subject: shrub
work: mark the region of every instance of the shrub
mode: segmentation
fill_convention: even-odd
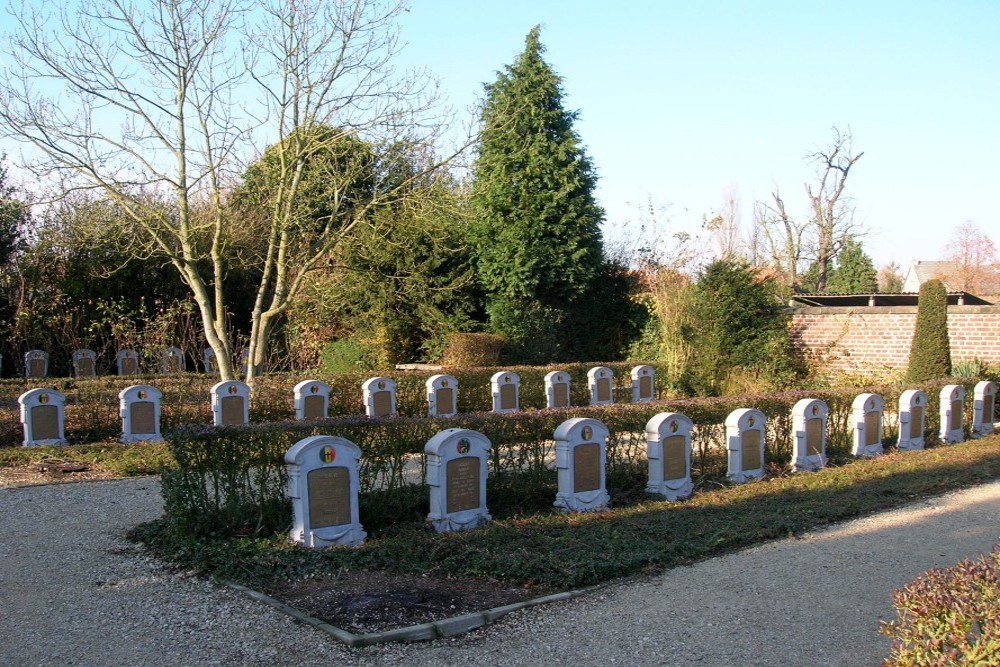
[[[947,295],[944,284],[939,280],[930,280],[921,285],[918,297],[918,310],[916,327],[911,346],[907,375],[907,382],[923,382],[950,375],[951,369],[950,344],[947,327]]]
[[[448,335],[446,348],[442,360],[444,365],[456,367],[472,367],[495,366],[499,363],[500,356],[504,343],[503,336],[484,333],[456,333]]]

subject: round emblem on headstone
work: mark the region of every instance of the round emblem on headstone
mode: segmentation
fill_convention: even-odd
[[[139,390],[137,393],[137,397],[141,400],[143,400],[147,398],[148,393],[144,390]]]
[[[330,464],[335,460],[336,456],[336,451],[334,447],[328,445],[320,448],[320,460],[325,464]]]
[[[237,393],[238,391],[237,387],[234,385],[230,385],[227,390],[229,394],[233,395]]]
[[[383,390],[385,389],[386,385],[385,381],[379,381],[377,384],[378,389]]]
[[[678,423],[675,421],[671,421],[669,428],[670,432],[675,433],[678,429]]]
[[[310,387],[310,393],[313,394],[317,394],[319,390],[319,386],[315,384]]]
[[[586,426],[582,428],[581,434],[583,439],[587,440],[591,439],[593,432],[591,426]]]
[[[458,441],[457,446],[457,452],[460,454],[466,454],[470,452],[471,446],[470,442],[467,438],[463,438]]]
[[[871,399],[869,403],[869,409],[874,410],[875,406],[875,404],[874,399]]]
[[[753,427],[755,423],[755,419],[753,416],[749,416],[747,420],[747,426],[749,427]]]
[[[915,405],[920,405],[921,403],[921,398],[918,396],[917,396],[914,401]]]
[[[599,373],[600,377],[604,377],[605,374],[604,371],[602,371]]]
[[[504,378],[504,382],[507,383],[511,383],[510,376],[505,376]]]
[[[49,401],[49,395],[44,393],[38,396],[38,402],[46,405]]]
[[[441,386],[443,387],[447,387],[448,385],[448,380],[446,379],[442,379],[441,382]]]
[[[642,375],[648,375],[648,369],[645,369],[645,367],[642,371]]]
[[[558,382],[562,382],[562,378],[561,375],[559,377],[558,375],[556,379],[557,381]]]
[[[819,409],[817,404],[816,406],[815,403],[812,407],[812,412],[815,416],[816,415],[819,413]]]

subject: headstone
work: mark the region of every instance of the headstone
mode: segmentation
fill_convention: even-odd
[[[293,527],[290,534],[290,540],[309,548],[320,548],[334,546],[355,546],[361,544],[366,536],[359,519],[358,496],[360,486],[358,464],[361,452],[354,443],[339,437],[316,435],[298,441],[284,454],[288,476],[288,492],[293,508]]]
[[[315,380],[306,380],[295,385],[293,390],[296,419],[300,421],[311,420],[319,420],[328,418],[330,386],[323,382]]]
[[[519,410],[519,396],[520,378],[517,373],[506,371],[501,371],[491,376],[492,403],[492,412],[497,413],[511,413]]]
[[[75,377],[79,378],[92,377],[96,377],[96,355],[93,350],[85,349],[77,349],[72,354],[72,359]]]
[[[215,352],[210,346],[203,349],[203,366],[205,374],[214,374],[217,370],[215,360]]]
[[[825,466],[827,460],[826,453],[826,427],[828,408],[824,401],[816,399],[802,399],[795,404],[792,409],[793,431],[793,451],[792,466],[794,472],[809,471],[815,471]]]
[[[964,426],[964,411],[965,389],[960,385],[954,384],[943,387],[940,392],[940,406],[939,410],[940,418],[940,438],[943,444],[959,443],[965,441]]]
[[[588,372],[588,382],[590,394],[590,405],[604,405],[614,403],[613,386],[613,372],[610,368],[604,367],[593,367]]]
[[[362,384],[363,401],[365,408],[365,412],[368,417],[397,417],[396,400],[396,384],[392,379],[385,377],[375,377],[369,379]]]
[[[657,414],[647,422],[645,429],[647,441],[648,475],[647,492],[662,495],[668,500],[675,501],[689,497],[694,489],[691,477],[691,433],[693,426],[692,420],[684,415],[670,412]]]
[[[561,408],[570,407],[571,403],[570,384],[570,375],[563,371],[553,371],[548,373],[544,376],[544,380],[546,395],[546,404],[547,408]]]
[[[856,397],[852,403],[853,441],[852,451],[855,457],[875,457],[883,455],[882,432],[884,401],[879,395],[872,393],[862,393]]]
[[[606,511],[610,498],[606,490],[606,443],[609,432],[606,426],[598,420],[589,418],[573,418],[564,422],[557,427],[554,433],[558,489],[554,506],[568,512]]]
[[[185,364],[184,357],[180,349],[176,347],[170,347],[162,350],[160,354],[161,358],[161,373],[167,374],[180,373],[184,372],[185,368]]]
[[[161,403],[162,395],[157,389],[147,385],[133,385],[122,390],[119,394],[120,414],[122,421],[122,435],[120,439],[123,443],[139,441],[159,441],[163,439],[160,430]]]
[[[899,434],[897,446],[900,451],[912,451],[924,449],[925,438],[924,440],[926,412],[928,402],[926,394],[920,390],[906,390],[900,394],[898,410]]]
[[[454,428],[439,432],[427,442],[424,449],[426,456],[426,481],[430,491],[430,511],[426,519],[437,532],[448,532],[475,528],[491,519],[486,504],[486,495],[488,455],[492,443],[482,434],[471,430]]]
[[[631,369],[632,387],[632,401],[636,403],[641,402],[646,402],[655,400],[655,371],[651,366],[645,365],[639,365]]]
[[[425,382],[428,407],[428,413],[430,417],[450,417],[457,414],[457,390],[458,382],[453,376],[439,374],[431,377]]]
[[[246,375],[249,362],[249,347],[245,347],[241,350],[240,357],[240,366],[242,375]],[[255,369],[254,376],[257,377],[263,374],[263,365],[256,367]]]
[[[736,483],[742,483],[764,477],[765,453],[765,435],[766,417],[761,411],[751,408],[743,408],[732,411],[726,419],[726,435],[728,455],[728,464],[727,479]]]
[[[214,385],[211,389],[211,400],[213,415],[213,422],[215,426],[235,426],[246,425],[249,421],[249,405],[250,387],[244,383],[237,381],[222,381]]]
[[[974,402],[972,432],[973,437],[979,437],[992,434],[994,432],[996,397],[998,387],[996,383],[989,381],[981,381],[974,387]]]
[[[119,376],[134,375],[139,375],[139,370],[138,355],[134,350],[128,349],[122,349],[117,353],[116,358],[117,371]]]
[[[25,377],[29,379],[39,379],[46,378],[48,373],[48,363],[49,357],[46,352],[39,350],[32,350],[24,354]]]
[[[63,445],[67,444],[64,433],[64,411],[65,397],[59,392],[52,389],[41,388],[30,390],[20,395],[18,399],[24,435],[23,446]]]

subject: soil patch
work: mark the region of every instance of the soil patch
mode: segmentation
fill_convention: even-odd
[[[27,465],[0,467],[0,488],[28,486],[45,484],[112,479],[117,477],[114,473],[102,469],[98,466],[89,464],[69,463],[54,459],[47,459],[41,463],[35,463]]]

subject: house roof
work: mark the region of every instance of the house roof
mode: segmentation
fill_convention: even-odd
[[[819,307],[832,307],[836,306],[851,307],[880,306],[916,306],[918,301],[918,293],[904,293],[888,294],[875,293],[871,294],[797,294],[792,297],[789,306],[794,307],[808,306]],[[994,305],[992,302],[967,292],[947,292],[948,305]]]
[[[948,277],[956,273],[960,267],[957,262],[947,261],[924,261],[914,260],[911,265],[911,269],[916,275],[920,284],[929,280],[936,279],[941,279],[947,286],[947,281]]]

